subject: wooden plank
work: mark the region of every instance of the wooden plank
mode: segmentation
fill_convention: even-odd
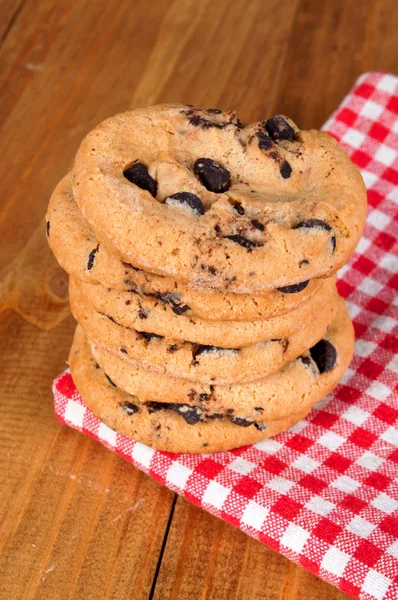
[[[105,587],[112,598],[148,598],[173,498],[173,494],[94,441],[59,424],[54,417],[50,388],[52,379],[64,366],[75,323],[71,317],[50,332],[41,331],[8,311],[0,320],[0,353],[2,361],[0,420],[2,424],[0,466],[2,476],[0,492],[1,499],[0,559],[1,597],[50,599],[71,595],[79,598],[100,596]]]
[[[398,28],[398,18],[395,0],[369,0],[359,3],[354,0],[335,0],[331,2],[319,2],[315,0],[303,0],[293,29],[286,60],[282,73],[281,87],[272,110],[281,112],[290,116],[303,128],[320,127],[336,108],[350,90],[358,76],[365,72],[373,70],[392,72],[398,72],[397,42],[393,33]]]
[[[298,600],[343,600],[346,595],[295,565],[283,557],[224,522],[215,518],[180,498],[176,505],[175,512],[153,598],[157,600],[190,600],[194,598],[205,598],[209,600]]]
[[[0,48],[6,39],[14,24],[24,4],[25,0],[3,0],[0,4]]]

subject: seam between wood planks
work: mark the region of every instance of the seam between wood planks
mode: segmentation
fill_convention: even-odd
[[[21,0],[19,4],[17,4],[14,13],[11,18],[0,40],[0,49],[7,39],[17,20],[27,0]]]
[[[174,496],[166,528],[163,540],[162,545],[156,567],[152,584],[148,598],[148,600],[153,600],[154,595],[157,581],[163,559],[164,554],[173,518],[176,504],[178,496],[175,492]]]

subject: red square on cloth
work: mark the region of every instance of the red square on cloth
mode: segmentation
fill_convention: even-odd
[[[369,195],[369,214],[363,237],[355,254],[339,275],[339,291],[346,298],[349,311],[353,318],[357,337],[354,359],[343,380],[333,393],[292,429],[272,439],[234,451],[207,455],[180,455],[157,451],[111,431],[91,413],[76,390],[69,372],[62,373],[54,382],[55,413],[60,421],[93,437],[154,478],[211,513],[226,520],[347,593],[362,600],[398,600],[398,333],[397,305],[398,271],[397,225],[398,209],[398,77],[378,72],[363,74],[325,126],[360,167]]]

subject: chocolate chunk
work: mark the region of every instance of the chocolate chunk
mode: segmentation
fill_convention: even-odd
[[[150,311],[146,310],[141,307],[138,312],[138,317],[141,319],[147,319]]]
[[[241,216],[245,214],[245,211],[240,202],[237,201],[232,203],[233,210],[239,215]]]
[[[221,413],[213,413],[209,414],[206,414],[207,419],[210,420],[222,420],[224,417],[225,416]]]
[[[191,309],[190,308],[188,305],[180,304],[182,305],[176,305],[172,307],[173,312],[177,315],[182,315]]]
[[[87,268],[87,270],[91,270],[94,264],[95,256],[99,249],[99,243],[96,248],[93,249],[90,253],[88,257]]]
[[[254,423],[255,428],[260,431],[263,431],[267,429],[267,424],[264,422],[258,422]]]
[[[252,226],[259,230],[260,231],[264,231],[265,227],[262,223],[255,219],[254,218],[251,222]]]
[[[311,367],[312,363],[311,359],[308,357],[304,356],[300,356],[297,360],[299,360],[307,367]]]
[[[322,339],[310,349],[310,353],[312,358],[316,364],[318,368],[320,373],[324,373],[328,372],[334,368],[337,358],[337,352],[335,348],[327,339]]]
[[[201,408],[197,406],[193,406],[186,404],[170,404],[170,408],[175,412],[181,416],[188,424],[193,425],[199,422],[202,416],[203,416],[203,412]]]
[[[190,209],[194,213],[198,215],[204,215],[204,208],[202,202],[198,196],[192,193],[186,192],[179,192],[172,195],[165,199],[165,204],[172,206],[175,204],[179,204],[184,206]]]
[[[156,181],[152,178],[148,171],[147,167],[143,163],[137,162],[123,172],[124,177],[129,181],[134,184],[138,187],[149,192],[153,197],[156,197],[157,189],[157,185]]]
[[[318,219],[310,219],[302,222],[295,226],[294,229],[306,228],[311,229],[322,229],[331,232],[333,231],[331,227],[325,221]],[[336,239],[334,233],[330,240],[332,247],[332,253],[334,253],[336,246]]]
[[[139,332],[141,336],[145,338],[148,342],[152,341],[154,339],[160,340],[164,337],[153,333],[143,332]]]
[[[250,421],[244,418],[236,417],[230,417],[230,420],[236,425],[243,427],[248,427],[254,424],[256,422],[254,421]]]
[[[111,386],[111,387],[115,388],[117,387],[116,385],[106,373],[104,373],[106,378],[107,378],[108,381]]]
[[[277,115],[267,120],[265,124],[266,129],[270,136],[274,140],[286,140],[291,141],[295,140],[295,131],[287,121],[280,115]]]
[[[194,115],[190,117],[189,122],[191,125],[205,129],[213,128],[222,129],[228,124],[210,120],[198,115]]]
[[[309,282],[309,280],[305,280],[307,281],[300,282],[300,283],[282,287],[277,288],[277,290],[283,293],[287,293],[288,294],[301,292],[303,290],[308,286]]]
[[[46,236],[49,237],[50,233],[50,221],[46,221]]]
[[[251,251],[253,249],[252,248],[261,246],[262,244],[259,243],[248,239],[238,234],[227,236],[226,235],[226,239],[228,239],[234,242]]]
[[[167,351],[169,354],[173,354],[175,352],[179,349],[179,346],[176,344],[172,344],[168,346]]]
[[[194,172],[206,189],[212,192],[221,193],[229,189],[231,181],[230,176],[230,172],[214,160],[207,158],[198,158],[194,165]]]
[[[128,416],[130,416],[137,413],[138,411],[138,407],[135,405],[131,403],[127,403],[123,405],[123,409]]]
[[[163,303],[175,305],[179,303],[181,299],[181,295],[179,293],[175,293],[169,292],[171,293],[156,293],[152,294],[154,297],[160,299]]]
[[[214,346],[208,345],[203,345],[195,343],[192,343],[192,354],[194,359],[194,365],[198,364],[196,358],[201,355],[214,352],[223,353],[227,352],[236,354],[239,353],[239,349],[222,348]]]
[[[259,131],[257,132],[258,144],[259,148],[263,150],[268,150],[272,145],[272,141],[269,135],[263,131]]]
[[[286,179],[290,178],[292,171],[292,169],[290,165],[287,161],[284,161],[280,167],[280,172],[283,178]]]
[[[145,404],[147,405],[146,406],[149,414],[153,414],[154,412],[158,412],[162,410],[169,410],[171,405],[169,404],[164,403],[160,402],[149,402]]]

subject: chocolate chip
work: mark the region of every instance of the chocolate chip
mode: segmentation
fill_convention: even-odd
[[[222,420],[224,417],[225,416],[221,413],[212,413],[210,414],[206,414],[207,419],[212,420]]]
[[[312,363],[312,362],[310,358],[305,356],[302,356],[297,359],[298,360],[299,360],[307,367],[311,367]]]
[[[224,129],[222,128],[226,127],[227,123],[222,123],[215,121],[210,120],[198,115],[193,115],[189,120],[190,124],[196,127],[200,127],[204,129],[215,128],[220,129]]]
[[[203,412],[201,408],[197,406],[193,406],[186,404],[170,404],[170,408],[175,412],[181,416],[188,424],[193,425],[199,422],[202,416],[203,416]]]
[[[95,248],[89,253],[87,265],[87,270],[91,270],[94,264],[95,256],[99,249],[99,243],[96,248]]]
[[[322,229],[331,232],[333,231],[331,227],[325,221],[318,219],[309,219],[299,223],[294,229],[306,228],[311,229]],[[332,253],[334,253],[336,246],[336,239],[334,234],[330,239],[332,247]]]
[[[265,227],[262,223],[255,219],[254,218],[251,222],[252,226],[259,230],[260,231],[264,231]]]
[[[208,269],[209,273],[214,276],[215,274],[216,276],[216,268],[213,266],[209,266]]]
[[[128,416],[130,416],[137,413],[138,412],[138,408],[135,404],[129,403],[127,403],[123,405],[123,409]]]
[[[49,237],[50,233],[50,221],[46,221],[46,236]]]
[[[180,304],[182,305],[176,305],[172,307],[173,312],[177,315],[182,315],[191,309],[190,308],[188,305]]]
[[[286,179],[290,178],[292,171],[292,169],[290,165],[287,161],[284,161],[280,167],[280,172],[283,178]]]
[[[138,187],[149,192],[153,197],[156,197],[157,189],[157,183],[150,175],[147,168],[143,163],[137,162],[123,172],[124,177],[129,181],[134,184]]]
[[[239,215],[241,216],[245,214],[245,211],[241,204],[241,203],[236,201],[232,203],[233,210]]]
[[[126,300],[125,303],[126,305],[130,305],[131,304],[131,300]]]
[[[149,414],[154,414],[152,413],[158,412],[162,410],[170,410],[171,406],[172,405],[160,402],[149,402],[145,404],[147,405],[146,406]]]
[[[272,141],[268,134],[263,131],[259,131],[257,132],[258,144],[259,148],[263,150],[268,150],[272,145]]]
[[[267,120],[265,124],[266,129],[270,136],[274,140],[286,140],[291,141],[295,140],[295,131],[287,121],[280,115],[277,115]]]
[[[179,346],[176,344],[172,344],[168,346],[167,351],[169,354],[173,354],[175,352],[179,349]]]
[[[214,160],[207,158],[198,158],[194,165],[194,172],[206,189],[212,192],[221,193],[229,189],[230,185],[230,172]]]
[[[146,310],[142,308],[140,308],[138,312],[138,317],[141,319],[147,319],[150,311]]]
[[[147,340],[149,342],[153,340],[154,339],[160,340],[164,337],[153,333],[143,332],[139,332],[141,336]]]
[[[221,114],[222,112],[222,110],[220,109],[214,108],[211,108],[207,109],[207,113],[208,112],[212,114]]]
[[[305,266],[309,264],[309,261],[306,259],[305,259],[303,260],[299,263],[300,268],[301,266]]]
[[[335,348],[327,339],[322,339],[310,349],[310,353],[312,358],[316,364],[318,368],[320,373],[325,373],[330,371],[335,365],[337,358],[337,352]]]
[[[209,400],[210,396],[209,394],[205,393],[201,393],[198,398],[199,402],[205,402]]]
[[[234,235],[226,236],[226,239],[228,239],[234,242],[251,251],[253,249],[252,248],[261,246],[262,244],[259,243],[248,239],[240,235],[236,234]]]
[[[196,360],[197,357],[203,354],[211,353],[215,352],[220,353],[225,353],[227,352],[236,354],[239,353],[239,349],[222,348],[214,346],[208,345],[204,345],[192,343],[192,353],[194,360],[195,358],[194,364],[198,364]]]
[[[254,424],[256,422],[254,421],[250,421],[244,418],[236,417],[230,417],[230,420],[236,425],[243,427],[248,427]]]
[[[106,373],[104,373],[106,378],[107,378],[108,381],[111,386],[111,387],[115,388],[117,387],[116,385]]]
[[[190,209],[194,213],[198,215],[204,215],[204,208],[202,202],[198,196],[194,194],[187,192],[178,192],[166,198],[165,203],[171,206],[178,204],[182,205]]]
[[[118,324],[116,320],[111,316],[110,315],[106,315],[106,316],[109,320],[115,324]]]
[[[214,229],[218,235],[221,231],[221,229],[220,225],[216,224],[214,227]]]
[[[301,292],[303,290],[308,286],[309,282],[309,280],[305,280],[307,281],[300,282],[300,283],[282,287],[277,288],[277,290],[283,293],[287,293],[288,294]]]
[[[255,428],[260,431],[263,431],[267,429],[267,424],[264,422],[257,422],[259,423],[254,423]]]
[[[126,349],[124,347],[120,347],[119,349],[119,353],[120,352],[124,354],[128,354]]]

